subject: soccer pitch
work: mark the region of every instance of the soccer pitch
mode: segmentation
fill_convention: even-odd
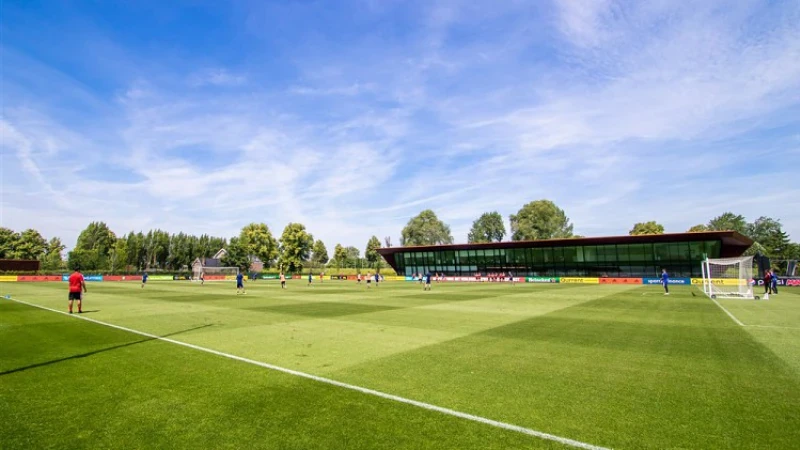
[[[83,314],[71,316],[2,298],[0,307],[0,449],[59,448],[448,448],[617,448],[797,448],[800,443],[800,294],[788,288],[768,301],[719,300],[719,306],[690,287],[673,287],[671,297],[662,296],[660,287],[607,285],[435,284],[429,293],[416,283],[390,282],[369,289],[354,282],[330,281],[307,288],[305,280],[291,280],[283,291],[276,282],[248,282],[246,295],[236,296],[233,283],[152,282],[143,290],[138,283],[90,283]],[[66,286],[61,283],[7,283],[0,286],[5,297],[66,312]]]

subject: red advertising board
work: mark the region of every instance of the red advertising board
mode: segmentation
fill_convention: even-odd
[[[54,281],[61,282],[62,280],[62,275],[56,275],[54,276],[18,276],[16,281],[23,282],[56,282]]]
[[[600,278],[599,281],[600,284],[628,284],[643,285],[643,278]]]
[[[115,276],[107,275],[103,277],[104,282],[105,281],[141,281],[143,276],[139,275],[135,275]]]

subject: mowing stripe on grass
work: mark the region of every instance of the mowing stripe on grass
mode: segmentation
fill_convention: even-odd
[[[330,379],[230,354],[184,342],[113,324],[104,322],[79,315],[72,315],[66,312],[12,298],[7,297],[7,299],[18,303],[88,321],[97,324],[113,328],[181,346],[250,364],[323,383],[406,404],[452,416],[535,437],[560,443],[567,446],[591,450],[610,450],[610,449],[571,439],[511,424],[490,419],[394,395],[371,389],[345,383]]]

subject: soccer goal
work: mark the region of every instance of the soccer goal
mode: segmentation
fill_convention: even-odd
[[[192,281],[200,281],[201,276],[202,274],[205,281],[222,281],[234,279],[239,272],[240,271],[238,267],[207,267],[195,266],[193,269]]]
[[[737,257],[733,258],[707,259],[702,262],[703,292],[712,299],[722,298],[760,299],[754,295],[753,274],[753,257]]]

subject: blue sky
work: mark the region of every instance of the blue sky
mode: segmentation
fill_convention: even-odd
[[[266,222],[277,236],[288,222],[301,222],[330,248],[337,243],[363,248],[371,235],[391,236],[396,244],[407,219],[429,207],[451,226],[456,241],[465,241],[471,222],[483,212],[496,210],[506,217],[529,201],[547,197],[564,209],[580,235],[626,234],[635,222],[657,220],[676,233],[730,209],[752,220],[762,215],[778,218],[796,241],[800,236],[800,3],[793,1],[618,2],[614,1],[395,1],[391,0],[250,2],[154,1],[120,2],[3,1],[0,15],[2,192],[2,225],[19,230],[33,227],[72,246],[79,232],[92,220],[105,220],[117,234],[153,228],[233,237],[247,222]]]

